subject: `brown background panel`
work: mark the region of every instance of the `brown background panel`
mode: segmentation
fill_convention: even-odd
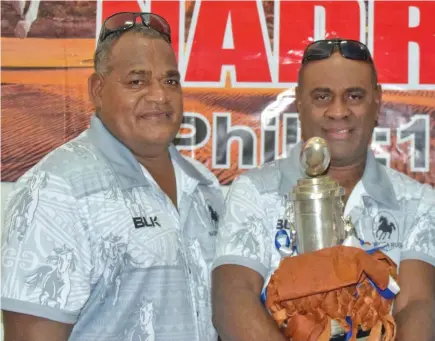
[[[76,136],[87,127],[93,109],[88,100],[86,80],[92,69],[67,69],[65,70],[40,70],[2,71],[2,159],[2,181],[14,181],[50,151]],[[212,121],[212,112],[232,112],[232,125],[245,125],[253,128],[259,137],[259,113],[283,90],[263,89],[185,89],[185,111],[199,112]],[[393,157],[392,166],[420,181],[435,185],[435,106],[435,91],[393,92],[386,91],[379,125],[391,127],[393,138],[398,124],[408,122],[413,114],[418,113],[431,115],[431,173],[414,173],[410,171],[409,155],[403,147],[404,153],[400,153],[396,147],[394,138],[390,151]],[[222,184],[227,184],[243,170],[237,168],[238,153],[237,142],[232,145],[230,170],[214,169]],[[193,153],[194,157],[200,160],[211,168],[211,155],[212,139],[204,147]],[[30,80],[24,84],[16,83],[18,79]],[[192,156],[191,152],[185,153]]]
[[[60,38],[95,38],[96,16],[96,1],[69,1],[40,1],[37,20],[34,22],[27,37]],[[20,16],[13,4],[15,2],[2,0],[0,3],[1,9],[1,33],[2,37],[15,37],[14,30],[17,23],[20,19]],[[30,5],[30,1],[28,1],[23,13],[26,13]]]

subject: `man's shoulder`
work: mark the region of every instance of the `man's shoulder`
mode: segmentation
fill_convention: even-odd
[[[61,174],[75,172],[79,172],[85,168],[93,167],[98,164],[105,163],[105,161],[98,149],[92,144],[87,135],[87,130],[80,135],[56,148],[49,153],[37,164],[35,166],[42,170],[54,172]]]
[[[97,178],[101,181],[111,173],[106,160],[94,145],[89,141],[86,131],[77,137],[67,142],[50,152],[35,165],[23,174],[17,181],[17,185],[25,185],[34,178],[44,175],[47,179],[47,184],[51,184],[51,187],[61,186],[67,186],[74,191],[85,183],[94,183]]]
[[[384,169],[392,185],[397,199],[400,200],[418,200],[431,201],[435,206],[435,190],[432,186],[428,184],[422,183],[411,177],[397,170],[383,166]]]
[[[252,183],[261,195],[266,194],[274,193],[278,191],[281,181],[282,176],[281,167],[283,162],[286,162],[287,159],[280,159],[268,162],[257,168],[251,169],[240,175],[241,182],[245,179]]]

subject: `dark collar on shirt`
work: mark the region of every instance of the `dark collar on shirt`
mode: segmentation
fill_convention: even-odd
[[[107,160],[116,174],[123,189],[141,186],[147,186],[149,183],[144,174],[140,165],[130,150],[113,135],[109,131],[98,117],[94,114],[91,118],[90,128],[88,129],[87,134],[92,143],[96,146]],[[172,160],[190,177],[197,180],[199,183],[207,185],[211,184],[211,180],[209,180],[204,176],[188,161],[179,153],[175,146],[171,144],[169,148],[169,152]]]
[[[390,208],[395,209],[399,209],[399,205],[391,182],[384,168],[376,159],[370,147],[367,152],[367,157],[366,164],[362,179],[362,182],[366,192],[369,195],[377,201]],[[297,183],[297,180],[304,176],[300,167],[299,158],[302,142],[300,142],[291,149],[290,155],[279,164],[281,176],[281,180],[279,190],[280,195],[288,194]]]

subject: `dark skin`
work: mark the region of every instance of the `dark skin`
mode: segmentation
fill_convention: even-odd
[[[2,311],[3,315],[3,319],[4,341],[66,341],[70,335],[73,328],[73,324],[65,324],[34,316],[23,314],[6,311]]]
[[[381,100],[381,88],[374,83],[370,65],[366,63],[346,59],[337,53],[326,60],[312,62],[303,69],[303,85],[298,87],[296,91],[296,103],[300,118],[303,141],[315,136],[325,138],[331,154],[331,161],[328,175],[344,187],[348,196],[362,176],[365,166],[367,147],[370,143],[371,136],[377,121]]]
[[[395,301],[393,312],[397,325],[397,334],[396,341],[433,341],[435,338],[435,267],[425,262],[417,260],[405,260],[400,263],[400,268],[398,281],[400,285],[400,292]]]
[[[125,145],[132,151],[138,161],[148,170],[162,190],[171,200],[175,207],[177,206],[175,175],[172,163],[168,151],[168,146],[176,135],[180,127],[183,115],[183,97],[175,55],[170,45],[162,39],[154,39],[133,33],[126,33],[114,44],[109,62],[110,73],[104,77],[98,74],[93,74],[89,80],[89,92],[100,118],[107,128]]]
[[[212,275],[212,297],[213,323],[222,341],[286,341],[286,339],[279,330],[276,323],[265,309],[260,299],[260,296],[264,281],[263,277],[255,271],[246,267],[235,265],[222,265],[213,270]]]
[[[180,127],[183,114],[183,99],[176,59],[173,50],[167,42],[159,38],[152,38],[128,31],[113,45],[108,64],[110,72],[104,75],[95,73],[90,76],[88,83],[90,97],[97,110],[98,116],[113,135],[132,151],[138,161],[148,170],[162,190],[177,208],[177,197],[175,173],[168,150],[170,144]],[[3,311],[4,341],[67,341],[73,328],[73,324],[65,324],[29,315]]]
[[[370,66],[366,63],[344,59],[338,53],[325,60],[311,62],[304,68],[302,82],[297,89],[296,103],[301,123],[303,140],[316,136],[325,138],[331,153],[331,163],[327,174],[340,184],[349,195],[361,177],[365,168],[367,150],[378,116],[381,100],[381,88],[375,84]],[[275,323],[266,311],[260,300],[261,290],[264,284],[264,279],[260,274],[248,268],[235,265],[224,265],[215,269],[212,274],[213,322],[223,341],[281,341],[285,340]],[[427,263],[416,260],[405,260],[400,263],[399,282],[402,290],[395,300],[394,313],[398,328],[398,341],[431,340],[434,311],[435,291],[435,268]]]

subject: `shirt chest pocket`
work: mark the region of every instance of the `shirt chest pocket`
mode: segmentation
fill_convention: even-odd
[[[210,262],[214,259],[216,237],[217,233],[217,227],[219,216],[218,214],[210,204],[194,201],[191,206],[183,230],[184,241],[189,251],[196,253],[200,250],[201,252],[201,256],[206,262]]]

